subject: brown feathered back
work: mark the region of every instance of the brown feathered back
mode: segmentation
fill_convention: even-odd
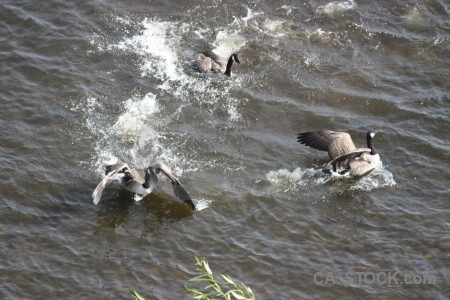
[[[211,51],[204,51],[206,52],[197,53],[195,56],[195,62],[199,71],[203,73],[205,73],[209,71],[217,72],[221,72],[222,73],[226,71],[227,61],[225,58],[221,57],[213,52]]]

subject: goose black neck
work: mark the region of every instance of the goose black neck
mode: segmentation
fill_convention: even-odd
[[[233,64],[234,61],[233,56],[232,54],[229,59],[227,64],[225,73],[224,74],[230,77],[231,75],[231,68]]]
[[[377,153],[377,152],[373,145],[373,139],[369,132],[367,135],[367,144],[368,148],[372,149],[371,150],[370,154],[372,155],[376,155]]]
[[[151,176],[152,177],[154,173],[154,170],[151,168],[148,168],[145,172],[145,180],[143,184],[143,186],[146,190],[147,189],[150,187]]]

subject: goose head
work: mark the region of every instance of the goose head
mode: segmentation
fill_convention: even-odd
[[[234,53],[231,55],[232,60],[240,64],[240,60],[239,59],[238,54]]]
[[[375,135],[376,135],[376,131],[372,130],[369,130],[367,133],[367,147],[371,149],[371,153],[372,155],[376,155],[377,153],[373,145],[372,141]]]
[[[369,130],[367,134],[367,138],[373,139],[376,134],[376,131],[373,130]]]

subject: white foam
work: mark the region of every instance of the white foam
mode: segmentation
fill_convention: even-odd
[[[356,2],[355,4],[354,0],[350,0],[348,1],[340,1],[342,2],[337,1],[331,2],[325,5],[318,8],[318,12],[330,15],[341,12],[353,9],[356,7]]]
[[[271,171],[266,174],[266,179],[274,186],[278,189],[287,192],[296,191],[299,187],[304,186],[312,186],[324,183],[330,179],[324,175],[321,170],[309,168],[304,169],[299,167],[294,170],[295,171],[290,171],[286,169],[280,169],[276,171]]]
[[[194,70],[193,57],[186,57],[186,52],[180,44],[184,34],[194,32],[202,38],[204,31],[192,27],[193,25],[180,22],[164,22],[157,19],[146,19],[139,24],[142,29],[139,33],[120,42],[109,46],[109,50],[117,50],[134,53],[141,57],[140,65],[141,75],[156,78],[161,82],[156,87],[173,95],[178,101],[214,104],[219,102],[223,105],[216,107],[225,107],[232,121],[238,120],[241,116],[238,110],[239,101],[229,96],[229,91],[239,84],[240,77],[220,78],[217,74],[206,76],[185,70],[184,62],[190,58],[192,62],[191,70]],[[239,33],[239,27],[232,24],[243,24],[253,17],[250,9],[246,17],[236,20],[224,30],[219,30],[212,45],[216,53],[226,57],[236,52],[246,44],[246,38]],[[219,90],[214,84],[218,79],[222,85]]]
[[[209,207],[213,200],[201,198],[199,199],[195,199],[194,202],[196,210],[199,211],[203,210]]]
[[[285,10],[286,10],[286,15],[287,15],[289,16],[292,12],[293,8],[294,8],[296,7],[285,5],[284,4],[281,8]]]
[[[247,16],[243,17],[240,19],[235,19],[235,22],[240,23],[238,22],[242,22],[245,24],[243,25],[248,25],[248,21],[263,13],[257,12],[255,12],[251,10],[251,9],[247,7]]]
[[[241,117],[241,115],[238,110],[236,106],[228,105],[228,109],[227,110],[231,121],[238,121]]]
[[[311,32],[309,31],[306,32],[308,39],[309,39],[315,42],[318,42],[326,44],[337,45],[342,45],[336,33],[331,31],[326,31],[321,28],[317,28],[317,29]]]
[[[312,33],[313,34],[318,34],[316,35],[321,36],[325,35],[326,32],[324,31],[320,28],[317,29],[317,30]]]
[[[159,134],[155,128],[161,121],[157,114],[159,110],[155,95],[150,93],[142,97],[134,97],[124,102],[124,111],[119,115],[115,121],[111,120],[111,116],[104,115],[104,106],[98,98],[94,97],[87,97],[84,102],[71,108],[82,113],[85,119],[84,123],[94,139],[92,160],[89,164],[94,165],[97,174],[104,175],[104,166],[116,163],[120,160],[126,161],[136,167],[141,167],[149,162],[152,158],[152,149],[160,147]]]
[[[180,71],[177,66],[179,59],[172,43],[176,43],[178,34],[173,22],[164,22],[156,20],[151,20],[146,18],[140,25],[144,28],[139,34],[124,40],[116,45],[110,45],[111,49],[117,48],[126,51],[132,51],[144,57],[144,62],[141,66],[142,72],[142,76],[152,75],[162,80],[176,80],[180,75]]]
[[[405,24],[409,27],[417,27],[421,26],[425,24],[425,20],[424,15],[421,10],[420,11],[418,7],[415,7],[411,9],[405,17],[404,15]]]
[[[94,157],[95,161],[94,162],[96,173],[102,176],[105,175],[105,166],[109,165],[116,164],[119,160],[113,153],[112,149],[108,148],[102,148],[98,143],[95,148],[95,153],[96,155]]]
[[[247,40],[241,33],[249,24],[249,22],[261,13],[254,13],[251,9],[247,7],[247,16],[240,18],[234,18],[233,22],[227,26],[223,29],[218,31],[215,41],[213,43],[214,48],[213,51],[218,54],[222,56],[228,56],[239,51],[246,44]]]
[[[263,21],[262,26],[263,29],[266,34],[269,34],[275,37],[281,37],[285,35],[287,33],[285,29],[284,22],[280,20],[267,19]]]
[[[356,190],[369,191],[380,188],[384,187],[395,186],[396,184],[393,178],[393,174],[384,168],[380,160],[380,164],[372,172],[365,176],[364,176],[348,188],[351,190]]]
[[[330,31],[324,31],[323,29],[319,28],[318,27],[315,31],[311,32],[307,32],[307,34],[308,38],[313,39],[319,41],[323,43],[330,43],[334,41],[336,37],[336,35],[334,32]]]
[[[313,52],[307,53],[309,52],[306,52],[302,55],[304,55],[304,62],[306,66],[311,67],[315,66],[315,65],[319,64],[320,60],[320,59],[317,53]]]
[[[214,42],[215,48],[212,50],[217,54],[226,57],[230,56],[232,53],[236,52],[245,45],[246,41],[245,37],[237,33],[232,32],[228,32],[228,30],[218,31],[216,38]]]
[[[138,138],[139,142],[141,145],[147,141],[157,139],[158,135],[156,131],[152,127],[151,122],[153,115],[157,113],[159,109],[156,99],[156,95],[149,93],[141,99],[137,98],[133,98],[129,99],[124,102],[125,111],[119,116],[113,127],[115,132],[124,138],[131,140]]]
[[[117,158],[107,149],[110,149],[99,142],[106,136],[110,136],[111,132],[109,127],[105,125],[107,122],[103,114],[97,112],[103,110],[103,106],[97,97],[88,96],[81,102],[70,108],[71,110],[82,113],[84,117],[84,124],[89,131],[90,131],[95,138],[93,160],[89,164],[94,166],[96,173],[100,175],[104,175],[104,161],[111,164],[117,162]]]
[[[296,168],[293,172],[286,169],[280,169],[276,171],[271,171],[266,174],[266,179],[278,190],[284,192],[294,192],[303,187],[310,187],[319,185],[323,185],[331,180],[332,184],[331,189],[336,190],[336,188],[346,190],[355,190],[370,191],[374,189],[390,186],[394,186],[396,184],[391,173],[384,168],[383,168],[381,161],[379,166],[369,174],[360,178],[354,182],[347,176],[337,175],[331,176],[328,174],[323,173],[321,169],[304,168]]]

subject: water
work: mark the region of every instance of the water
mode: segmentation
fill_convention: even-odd
[[[194,257],[207,257],[215,274],[227,274],[251,287],[259,299],[447,299],[449,292],[449,132],[449,23],[448,4],[442,1],[403,2],[319,1],[187,1],[75,2],[55,0],[44,2],[9,0],[0,3],[1,58],[0,163],[1,216],[0,299],[131,299],[126,289],[133,288],[149,299],[186,299],[184,287],[195,274]],[[326,154],[296,143],[298,132],[324,129],[349,131],[357,146],[364,146],[366,130],[378,130],[374,142],[384,164],[362,180],[332,180],[320,171],[327,162]],[[156,191],[137,205],[114,179],[107,188],[99,205],[94,207],[90,195],[103,174],[105,165],[120,160],[141,168],[159,161],[167,163],[192,196],[199,210],[192,215],[171,193],[171,186],[163,177]],[[431,275],[437,280],[431,284],[388,284],[340,281],[333,284],[314,281],[317,272],[340,274],[362,272]],[[223,55],[238,52],[243,64],[234,66],[232,77],[199,75],[192,66],[193,53],[209,48]]]

